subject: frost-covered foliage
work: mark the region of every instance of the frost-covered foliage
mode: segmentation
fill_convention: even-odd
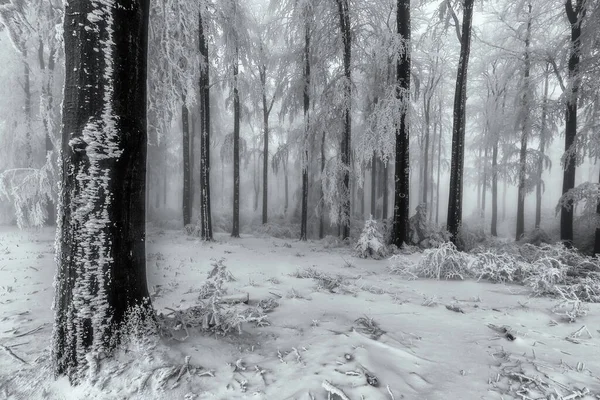
[[[213,262],[211,270],[208,274],[208,278],[200,289],[198,297],[199,305],[184,309],[168,309],[168,313],[157,315],[162,335],[172,339],[183,341],[190,336],[189,328],[193,328],[218,335],[225,335],[235,332],[241,333],[242,323],[253,323],[260,327],[269,325],[266,313],[272,311],[277,305],[267,301],[260,302],[256,307],[250,307],[227,303],[223,298],[228,292],[225,283],[235,279],[224,263],[224,258]]]
[[[361,234],[355,246],[355,254],[361,258],[366,258],[381,259],[386,257],[388,253],[382,233],[378,230],[377,222],[371,218],[365,221],[365,224]]]
[[[473,266],[476,260],[474,256],[457,250],[456,246],[451,242],[446,242],[437,248],[425,250],[422,258],[417,267],[419,276],[427,278],[448,280],[453,279],[458,279],[462,280],[474,276],[473,271]]]
[[[44,166],[38,169],[32,168],[26,168],[12,169],[5,171],[0,174],[0,199],[5,199],[11,202],[15,210],[16,220],[18,227],[22,229],[28,227],[39,227],[43,226],[47,218],[47,208],[48,202],[52,197],[52,184],[54,181],[54,173],[49,156]]]
[[[443,243],[449,241],[451,236],[450,233],[443,229],[437,229],[428,221],[427,214],[427,204],[419,204],[416,209],[416,214],[409,219],[409,238],[410,244],[425,248],[438,247]]]
[[[588,223],[595,227],[600,227],[600,220],[596,211],[597,207],[600,202],[600,183],[584,182],[561,196],[555,210],[557,215],[564,206],[568,210],[575,206],[581,202],[585,203],[583,210],[583,213]]]

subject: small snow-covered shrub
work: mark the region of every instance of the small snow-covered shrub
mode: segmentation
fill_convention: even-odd
[[[357,243],[355,246],[356,255],[361,258],[366,258],[381,259],[387,257],[388,251],[384,242],[383,236],[377,227],[377,222],[370,217],[365,223],[363,230]]]
[[[213,268],[208,274],[208,278],[200,289],[199,294],[199,299],[207,299],[216,296],[221,296],[227,293],[227,289],[222,285],[226,282],[236,281],[235,279],[224,263],[225,259],[216,260],[211,264]]]
[[[528,274],[528,264],[519,260],[514,256],[508,253],[486,250],[481,252],[481,250],[474,254],[475,258],[472,264],[472,269],[478,280],[484,279],[493,282],[503,283],[510,282],[522,282],[524,276]]]
[[[535,246],[540,246],[544,244],[551,244],[554,242],[550,236],[541,228],[537,228],[527,233],[520,239],[519,243],[526,243],[531,244]]]
[[[418,278],[417,265],[413,261],[406,257],[402,255],[394,255],[389,258],[390,264],[387,269],[390,274],[397,275],[404,279],[413,280]]]
[[[291,276],[301,279],[314,279],[317,283],[317,289],[322,289],[327,290],[333,293],[340,291],[344,293],[348,293],[349,291],[347,283],[347,279],[343,276],[339,275],[333,276],[323,272],[317,270],[313,268],[307,268],[303,270],[298,270]]]
[[[446,242],[438,248],[430,249],[425,250],[422,258],[417,266],[418,276],[427,278],[438,279],[444,279],[449,280],[454,279],[463,280],[474,276],[473,269],[473,265],[476,259],[474,256],[457,250],[456,246],[450,242]]]
[[[268,236],[276,238],[285,239],[289,239],[296,238],[300,236],[300,230],[298,224],[292,224],[282,221],[282,223],[278,223],[270,222],[266,224],[261,224],[253,228],[253,234],[260,236]]]

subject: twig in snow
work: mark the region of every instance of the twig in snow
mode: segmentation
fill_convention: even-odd
[[[270,292],[269,290],[269,293],[279,298],[282,298],[282,295],[276,294],[278,293]]]
[[[452,311],[459,313],[463,313],[464,315],[464,311],[458,306],[454,305],[446,305],[446,308],[451,311]]]
[[[329,393],[334,394],[340,397],[340,400],[350,400],[350,398],[340,389],[336,387],[326,380],[322,382],[322,387]]]
[[[47,324],[45,323],[38,327],[27,332],[19,334],[14,336],[16,338],[25,336],[29,334],[34,333],[44,328]]]
[[[391,390],[389,385],[386,385],[386,388],[391,398],[391,400],[395,400],[395,398]]]
[[[18,356],[8,347],[3,345],[0,345],[0,347],[12,357],[17,360],[27,365],[29,365],[29,363]]]

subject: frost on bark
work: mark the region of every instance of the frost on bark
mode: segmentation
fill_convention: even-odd
[[[577,133],[577,109],[578,95],[580,83],[579,70],[581,43],[580,39],[581,35],[582,22],[585,16],[585,0],[577,0],[574,8],[571,0],[566,0],[565,5],[566,12],[571,28],[571,45],[570,54],[568,62],[568,68],[570,87],[567,97],[565,124],[565,154],[563,157],[564,166],[562,195],[564,195],[575,186],[576,161],[575,150],[575,144]],[[563,206],[561,210],[561,223],[560,234],[561,240],[567,245],[571,245],[573,240],[573,218],[574,208],[571,201]]]
[[[308,199],[308,163],[309,157],[308,152],[308,148],[310,120],[310,81],[311,77],[310,62],[310,27],[308,11],[305,16],[305,26],[303,60],[303,73],[304,77],[303,100],[304,126],[304,142],[302,152],[302,187],[301,210],[301,224],[300,241],[307,241]],[[287,189],[287,174],[286,177],[286,210],[287,208],[287,198],[288,194]]]
[[[231,236],[235,238],[240,238],[239,221],[240,195],[240,141],[240,103],[238,85],[238,74],[239,70],[238,65],[238,48],[236,47],[235,52],[235,56],[233,68],[233,95],[234,117],[233,150],[233,223]]]
[[[393,227],[392,243],[399,247],[408,242],[409,216],[409,188],[410,184],[409,143],[409,135],[408,114],[410,98],[410,66],[411,62],[410,51],[410,33],[410,0],[398,0],[396,18],[398,39],[403,41],[402,52],[398,57],[396,69],[397,91],[396,97],[401,100],[400,121],[396,129],[396,147],[395,180]]]
[[[200,105],[199,109],[200,121],[201,148],[200,163],[200,211],[201,239],[209,241],[213,240],[211,208],[210,185],[210,104],[209,91],[210,83],[209,79],[208,46],[207,39],[204,32],[204,23],[201,11],[199,14],[199,50],[201,58],[201,65],[199,81],[200,93]]]
[[[599,201],[596,208],[596,223],[595,238],[594,251],[594,255],[599,255],[600,257],[600,201]],[[600,176],[599,178],[599,185],[600,183]]]
[[[341,147],[341,159],[344,170],[342,179],[343,189],[341,203],[341,222],[342,229],[341,233],[342,239],[348,238],[350,234],[350,173],[351,141],[351,91],[352,87],[351,82],[351,33],[349,4],[348,0],[337,0],[338,10],[343,47],[344,88],[343,133]]]
[[[530,111],[531,107],[530,78],[531,63],[530,56],[530,40],[532,20],[531,14],[532,8],[531,3],[528,6],[528,16],[525,41],[524,70],[522,109],[523,119],[519,163],[518,190],[517,213],[516,235],[514,240],[520,240],[524,234],[525,216],[525,198],[527,190],[526,185],[527,149],[528,139],[531,134],[531,127]]]
[[[470,49],[472,17],[474,0],[465,0],[463,10],[463,19],[461,39],[461,48],[457,74],[454,102],[451,156],[450,184],[447,223],[447,230],[451,235],[453,243],[458,246],[459,244],[459,231],[462,221],[462,202],[463,184],[464,154],[466,93],[467,85],[467,73]]]
[[[145,190],[147,133],[146,129],[146,66],[149,0],[108,0],[96,1],[72,0],[65,4],[64,35],[66,73],[63,108],[62,155],[62,179],[60,190],[60,215],[57,233],[57,254],[58,270],[55,282],[55,318],[52,348],[52,356],[55,374],[68,376],[75,383],[88,365],[89,360],[109,351],[114,342],[116,330],[131,308],[140,305],[150,308],[145,269]]]

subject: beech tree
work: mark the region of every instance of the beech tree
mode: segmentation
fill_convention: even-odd
[[[456,25],[457,33],[461,32],[459,36],[461,44],[460,56],[458,66],[454,99],[453,115],[452,142],[449,199],[448,207],[447,226],[448,231],[451,235],[453,243],[459,246],[459,232],[462,221],[463,172],[464,166],[464,149],[466,117],[466,103],[467,75],[470,49],[472,20],[474,0],[464,0],[463,7],[463,15],[462,30]]]
[[[147,129],[146,124],[146,72],[149,0],[108,0],[101,2],[73,0],[65,4],[64,37],[66,62],[65,96],[63,109],[61,205],[57,244],[58,270],[56,278],[55,313],[52,353],[55,375],[67,375],[72,382],[77,382],[90,361],[109,351],[120,325],[135,307],[151,308],[145,270],[145,193]]]

